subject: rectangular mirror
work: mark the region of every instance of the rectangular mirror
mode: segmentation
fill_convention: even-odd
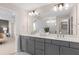
[[[77,16],[72,14],[77,12],[75,11],[77,10],[73,10],[77,8],[75,8],[76,6],[76,4],[70,4],[72,3],[67,4],[63,3],[59,3],[57,4],[51,4],[41,7],[37,9],[39,12],[39,14],[37,15],[32,16],[33,18],[32,17],[33,23],[33,32],[37,33],[38,32],[46,33],[55,34],[60,34],[73,35],[73,22],[74,18],[72,18]]]

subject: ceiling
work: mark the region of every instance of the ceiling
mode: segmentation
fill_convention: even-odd
[[[40,7],[40,10],[39,11],[41,16],[57,16],[68,15],[70,12],[72,8],[72,5],[74,4],[69,4],[70,8],[67,10],[58,11],[56,12],[52,10],[53,6],[57,4],[55,3],[50,4],[46,3],[14,3],[15,6],[16,4],[16,6],[26,10],[30,10],[39,9]]]
[[[39,9],[37,11],[41,14],[39,15],[43,17],[44,16],[53,16],[62,15],[66,15],[70,13],[68,12],[70,12],[72,8],[67,9],[69,10],[64,10],[60,12],[61,11],[55,12],[52,10],[53,6],[57,3],[47,4],[49,3],[9,3],[11,4],[7,3],[6,4],[4,3],[1,4],[0,2],[0,6],[2,6],[8,8],[12,8],[10,7],[15,8],[10,5],[13,5],[25,10],[30,10]],[[0,15],[2,12],[3,15],[4,13],[3,14],[2,11],[4,10],[1,11],[1,9],[0,10]],[[71,5],[72,5],[72,4],[71,3]],[[7,13],[6,12],[6,14],[7,14]]]
[[[14,5],[16,5],[18,7],[28,10],[32,10],[40,7],[46,5],[48,5],[48,3],[14,3]]]
[[[50,4],[43,7],[37,12],[39,12],[39,16],[43,17],[56,16],[68,16],[72,10],[74,8],[75,4],[71,4],[70,2],[69,7],[67,10],[63,8],[61,11],[57,10],[59,11],[54,11],[53,8],[54,4]],[[41,11],[40,12],[40,10],[41,10]]]

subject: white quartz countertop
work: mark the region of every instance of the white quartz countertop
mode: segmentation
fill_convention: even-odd
[[[72,42],[78,42],[79,44],[79,38],[74,36],[63,35],[65,36],[63,38],[62,34],[60,38],[59,36],[57,37],[58,36],[54,34],[50,35],[34,35],[26,34],[22,34],[20,35],[27,36],[40,38],[43,38],[55,40],[67,41]]]

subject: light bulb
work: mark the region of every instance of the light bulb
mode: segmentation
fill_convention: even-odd
[[[35,15],[38,15],[39,13],[35,11]]]
[[[69,4],[66,3],[64,7],[66,8],[64,9],[68,9],[69,8]]]
[[[62,10],[63,8],[63,6],[61,5],[59,5],[59,10]]]
[[[33,14],[29,13],[30,16],[33,16],[31,15]]]
[[[33,12],[29,12],[29,15],[32,16],[33,16]]]
[[[34,12],[32,10],[31,14],[34,15]]]
[[[34,12],[29,12],[29,15],[32,16],[34,15]]]
[[[57,11],[57,6],[54,6],[53,9],[55,11]]]

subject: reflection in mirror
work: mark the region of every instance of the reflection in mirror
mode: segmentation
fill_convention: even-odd
[[[49,28],[49,31],[48,32],[54,34],[56,34],[56,17],[46,17],[46,18],[39,20],[38,19],[35,23],[36,25],[36,29],[38,33],[39,31],[45,33],[46,31],[43,29],[48,28]]]
[[[72,26],[72,23],[70,19],[68,18],[63,18],[65,19],[61,19],[60,22],[60,34],[73,34],[73,32],[74,31],[70,30]],[[73,21],[73,20],[72,19],[72,21]]]
[[[61,3],[57,4],[51,4],[38,8],[39,12],[39,15],[34,16],[36,15],[32,16],[33,18],[33,32],[37,33],[38,32],[44,33],[49,32],[51,34],[66,34],[73,35],[73,19],[74,15],[72,14],[75,12],[73,12],[75,5],[76,4],[70,4]],[[76,10],[75,11],[76,13]]]

